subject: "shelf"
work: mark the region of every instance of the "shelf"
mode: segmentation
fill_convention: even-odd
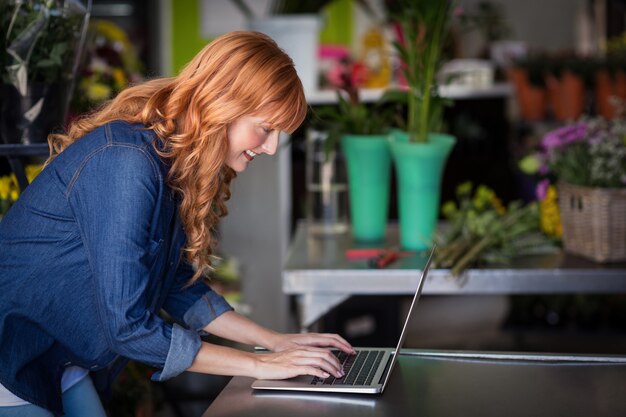
[[[27,145],[21,144],[0,144],[0,156],[14,157],[29,156],[47,156],[49,153],[49,147],[48,143],[39,143],[35,144],[31,144]]]
[[[440,86],[440,96],[454,100],[495,98],[500,97],[508,97],[512,95],[514,91],[513,86],[508,83],[497,83],[489,87],[483,88],[479,88],[455,86]],[[307,94],[307,100],[310,105],[329,105],[337,103],[337,97],[336,90],[330,89],[320,90]],[[367,103],[377,102],[387,89],[381,88],[379,89],[360,89],[360,95],[361,101]]]

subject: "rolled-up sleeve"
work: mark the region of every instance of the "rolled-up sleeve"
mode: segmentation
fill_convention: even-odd
[[[163,381],[178,375],[190,367],[200,348],[201,342],[200,338],[197,333],[184,328],[174,323],[172,330],[171,344],[162,370],[155,372],[150,379],[157,381]]]
[[[181,260],[180,265],[176,273],[176,277],[175,284],[169,292],[164,305],[164,310],[176,320],[183,323],[190,329],[199,332],[213,320],[222,314],[233,309],[223,297],[215,292],[205,283],[201,279],[189,286],[187,285],[189,280],[193,274],[193,269],[188,263]]]

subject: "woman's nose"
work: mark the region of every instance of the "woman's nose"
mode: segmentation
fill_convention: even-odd
[[[277,149],[278,145],[280,132],[276,130],[271,133],[267,139],[262,145],[261,147],[264,152],[269,155],[274,155]]]

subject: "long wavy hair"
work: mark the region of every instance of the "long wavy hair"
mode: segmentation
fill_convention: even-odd
[[[102,125],[115,120],[123,120],[133,123],[141,123],[155,132],[159,139],[154,145],[159,155],[170,167],[167,179],[168,185],[180,198],[179,213],[187,238],[184,250],[187,260],[198,268],[190,283],[202,277],[211,267],[211,258],[216,242],[215,230],[220,218],[227,214],[226,202],[230,197],[230,182],[237,174],[225,164],[229,148],[227,132],[229,125],[244,115],[264,115],[272,128],[291,133],[301,124],[308,112],[302,86],[291,59],[270,37],[257,32],[232,32],[218,38],[202,49],[176,77],[154,79],[127,89],[95,112],[86,115],[71,124],[66,134],[49,135],[50,155],[47,163],[72,143]]]

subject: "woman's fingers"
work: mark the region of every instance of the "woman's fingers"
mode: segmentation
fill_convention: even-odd
[[[292,358],[294,364],[299,366],[306,365],[314,366],[323,370],[336,377],[340,377],[343,376],[343,369],[337,358],[328,350],[308,347],[296,350]]]
[[[340,378],[344,375],[341,365],[337,359],[329,350],[309,347],[305,348],[299,348],[278,353],[258,355],[258,359],[266,365],[263,370],[262,378],[274,378],[278,379],[301,375],[311,375],[326,378],[330,375]]]
[[[355,353],[353,347],[344,339],[340,336],[336,334],[323,334],[313,333],[309,335],[311,339],[311,345],[330,347],[334,347],[343,351],[351,354]]]
[[[347,353],[352,353],[352,354],[356,353],[353,347],[345,339],[340,336],[336,334],[325,334],[326,337],[331,337],[329,338],[337,344],[333,345],[338,348]]]

